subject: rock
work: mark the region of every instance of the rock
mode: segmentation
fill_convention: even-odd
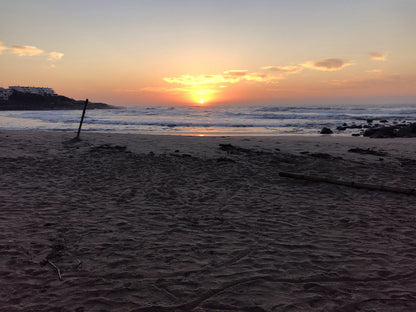
[[[379,123],[385,123],[389,122],[385,119],[383,119],[379,121],[381,122]]]
[[[358,125],[355,124],[348,126],[345,128],[352,129],[361,129],[364,127],[362,125]]]
[[[353,148],[348,150],[348,152],[363,154],[366,154],[380,156],[386,156],[387,154],[387,153],[383,151],[379,151],[373,150],[369,148],[365,149],[357,147],[358,148]]]
[[[361,135],[358,133],[353,133],[352,136],[357,137]]]
[[[366,130],[363,135],[367,137],[374,138],[382,138],[405,137],[416,137],[416,123],[410,123],[408,124],[403,124],[390,126],[378,127],[374,127]]]
[[[398,137],[416,137],[416,123],[412,123],[412,124],[407,125],[404,127],[400,127],[397,132],[396,135]]]
[[[320,134],[333,134],[333,131],[329,128],[325,127],[321,130]]]
[[[374,127],[376,128],[371,128],[366,130],[363,135],[363,136],[373,138],[391,138],[396,136],[395,133],[394,128],[392,127]]]
[[[367,123],[371,124],[373,121],[373,119],[367,119]]]

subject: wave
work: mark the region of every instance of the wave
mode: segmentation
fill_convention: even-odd
[[[92,110],[87,112],[83,128],[88,131],[114,131],[174,133],[190,133],[194,130],[199,129],[214,132],[220,129],[223,133],[268,134],[290,133],[317,134],[323,126],[334,128],[344,123],[351,124],[367,124],[367,119],[380,120],[385,119],[391,122],[416,121],[416,105],[396,106],[370,106],[356,107],[336,106],[307,106],[295,107],[284,106],[198,107],[176,107],[150,106],[126,108],[115,110]],[[0,115],[0,127],[18,129],[42,129],[65,130],[77,128],[80,118],[80,111],[1,111]]]

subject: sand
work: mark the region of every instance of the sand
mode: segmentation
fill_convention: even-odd
[[[0,311],[249,311],[416,311],[416,196],[285,178],[277,174],[283,171],[406,188],[416,188],[416,139],[376,139],[322,136],[312,137],[192,137],[83,133],[81,142],[69,142],[75,135],[68,132],[12,131],[0,130]],[[348,152],[352,148],[369,149],[378,155]]]

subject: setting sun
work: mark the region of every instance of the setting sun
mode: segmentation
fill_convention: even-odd
[[[200,104],[204,104],[204,100],[202,98],[199,102]]]

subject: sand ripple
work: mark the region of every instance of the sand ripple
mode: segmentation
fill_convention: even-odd
[[[64,146],[52,157],[1,157],[0,206],[0,311],[335,311],[416,311],[416,234],[415,197],[397,194],[356,189],[335,185],[293,180],[279,177],[277,173],[281,170],[356,179],[369,183],[382,180],[408,187],[416,185],[415,165],[410,163],[403,166],[398,162],[368,164],[339,159],[330,160],[281,152],[253,153],[241,150],[237,153],[222,152],[224,159],[195,157],[173,152],[162,154],[138,154],[114,145],[89,145],[83,142]],[[57,271],[48,261],[60,269],[62,280],[58,278]]]

